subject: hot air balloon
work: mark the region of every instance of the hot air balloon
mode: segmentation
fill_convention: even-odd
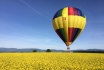
[[[53,27],[55,31],[62,40],[66,45],[68,50],[70,50],[69,44],[70,46],[82,32],[83,31],[86,24],[86,17],[83,12],[79,9],[74,7],[66,7],[64,8],[63,8],[57,11],[53,18],[52,22],[53,26]]]

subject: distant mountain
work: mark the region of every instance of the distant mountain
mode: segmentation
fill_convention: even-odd
[[[39,49],[35,48],[28,48],[24,49],[26,48],[21,49],[13,48],[0,48],[0,52],[32,52],[34,49],[38,51],[39,52],[45,52],[46,50]],[[53,52],[61,52],[65,50],[61,50],[49,49]]]
[[[74,51],[104,51],[104,49],[84,49],[86,50],[82,49],[79,49],[75,50],[71,50]]]
[[[87,51],[104,51],[104,49],[87,49]]]
[[[44,50],[35,48],[25,48],[21,49],[13,48],[5,48],[1,47],[0,50],[0,52],[32,52],[34,49],[38,51],[39,52],[44,52],[48,49]],[[82,51],[104,51],[104,49],[90,49],[82,50],[84,49],[79,49],[77,50],[70,50],[71,52]],[[66,52],[68,50],[61,50],[49,49],[53,52]]]
[[[79,52],[92,53],[104,53],[104,49],[87,49],[85,50],[81,49],[79,50],[73,50],[73,52]]]

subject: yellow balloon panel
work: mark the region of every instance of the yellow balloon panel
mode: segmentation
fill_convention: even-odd
[[[54,30],[60,29],[59,28],[57,19],[56,17],[53,21],[53,26]]]
[[[71,28],[78,28],[83,29],[83,27],[85,24],[85,18],[79,16],[75,16],[71,15],[69,16],[68,17],[68,27]]]
[[[81,29],[82,27],[82,31],[83,31],[86,24],[86,18],[83,18],[82,21],[81,25],[82,23]]]
[[[63,26],[65,34],[67,40],[68,42],[68,8],[66,8],[68,7],[64,8],[62,13],[63,21]]]
[[[71,27],[69,28],[74,27],[74,23],[73,25],[74,21],[74,18],[76,18],[72,15],[68,16],[68,27]]]
[[[61,16],[57,18],[59,28],[63,28],[63,25],[62,16]]]

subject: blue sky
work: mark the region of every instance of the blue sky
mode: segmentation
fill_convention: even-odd
[[[82,34],[76,39],[72,45],[70,45],[71,49],[71,50],[80,49],[94,49],[92,48],[100,49],[104,49],[104,0],[0,0],[0,47],[13,48],[29,48],[50,49],[59,49],[66,50],[66,46],[63,42],[58,36],[55,32],[52,25],[52,19],[55,13],[60,9],[64,7],[70,6],[78,8],[82,10],[86,16],[87,20],[86,26]]]

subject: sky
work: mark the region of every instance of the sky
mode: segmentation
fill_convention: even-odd
[[[0,47],[11,48],[29,48],[48,49],[53,49],[62,50],[66,50],[66,46],[63,42],[58,36],[55,32],[52,25],[52,19],[55,13],[60,9],[66,7],[74,7],[78,8],[82,10],[86,16],[87,22],[86,21],[86,26],[84,30],[80,36],[76,39],[70,47],[71,50],[82,49],[104,49],[104,0],[0,0]]]

